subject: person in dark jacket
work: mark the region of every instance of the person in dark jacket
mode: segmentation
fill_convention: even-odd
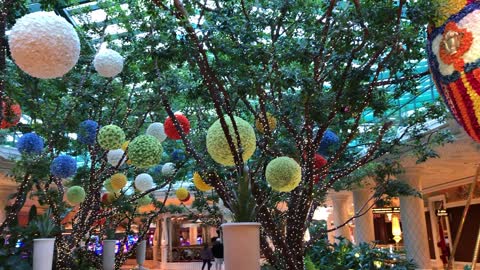
[[[206,264],[207,266],[208,264],[208,270],[210,270],[212,265],[211,261],[213,257],[212,252],[207,243],[205,243],[203,248],[200,252],[200,256],[203,262],[202,269],[203,270],[204,270]]]
[[[220,238],[217,238],[212,248],[212,253],[215,260],[215,270],[221,270],[224,258],[224,250],[223,245]]]

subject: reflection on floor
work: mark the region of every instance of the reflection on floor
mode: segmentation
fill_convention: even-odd
[[[202,262],[192,262],[190,263],[168,263],[167,268],[164,270],[200,270],[202,266]],[[151,270],[160,270],[160,264],[159,262],[155,262],[151,260],[149,260],[145,262],[144,267],[145,267]],[[135,269],[136,264],[135,260],[128,260],[126,264],[120,269],[125,270]],[[215,266],[213,260],[211,270],[215,270]],[[222,270],[224,270],[224,268],[222,265]],[[204,268],[207,269],[207,267]]]

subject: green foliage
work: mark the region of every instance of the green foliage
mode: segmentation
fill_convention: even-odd
[[[52,213],[51,208],[47,209],[45,213],[36,217],[30,222],[29,226],[32,226],[40,238],[49,238],[53,237],[56,232],[58,231],[58,229],[52,219]]]
[[[405,259],[404,254],[391,253],[385,250],[377,248],[366,243],[362,243],[359,245],[354,245],[347,240],[341,239],[340,242],[332,245],[327,243],[329,241],[320,241],[307,251],[308,256],[305,264],[317,267],[311,269],[326,270],[338,270],[361,269],[387,269],[406,270],[415,269],[415,265],[411,262]]]

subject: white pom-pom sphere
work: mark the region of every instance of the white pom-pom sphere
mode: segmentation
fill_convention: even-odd
[[[79,59],[80,51],[80,41],[78,36],[72,25],[68,23],[65,19],[52,13],[42,12],[34,12],[26,15],[19,19],[13,27],[9,36],[9,45],[12,57],[17,65],[25,72],[33,77],[44,79],[48,79],[61,77],[73,68]]]
[[[176,164],[168,162],[170,163],[165,163],[162,167],[162,175],[166,176],[167,177],[175,175],[176,169],[175,165]]]
[[[101,49],[94,59],[93,63],[96,70],[101,76],[111,78],[109,77],[114,77],[120,73],[123,69],[124,59],[119,53],[113,50],[109,49]]]
[[[153,184],[153,179],[149,174],[143,173],[136,176],[134,184],[135,184],[135,188],[141,192],[143,192],[152,188],[153,188],[154,182]]]
[[[163,142],[167,137],[167,136],[165,133],[164,127],[162,123],[156,122],[151,124],[150,124],[146,131],[146,134],[149,135],[153,136],[159,140],[159,142]]]
[[[117,149],[113,150],[110,150],[107,155],[107,162],[113,166],[119,166],[123,165],[123,164],[127,158],[126,157],[124,158],[123,159],[119,165],[119,163],[122,158],[124,154],[124,151],[121,149]]]

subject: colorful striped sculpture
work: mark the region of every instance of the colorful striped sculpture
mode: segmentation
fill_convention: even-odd
[[[480,142],[480,3],[470,3],[473,1],[463,0],[465,6],[459,11],[450,16],[443,24],[439,25],[431,30],[428,37],[428,56],[430,69],[437,88],[451,112],[457,121],[475,141]],[[457,4],[463,1],[455,1]],[[458,6],[452,6],[452,8],[458,8]]]

